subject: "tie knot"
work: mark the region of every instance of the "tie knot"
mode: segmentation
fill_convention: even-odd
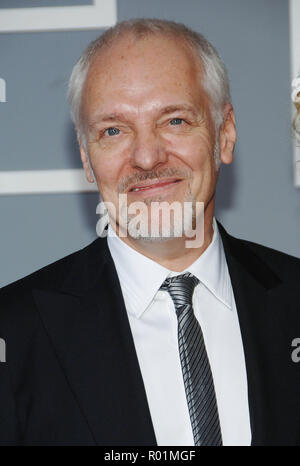
[[[163,290],[168,291],[174,303],[176,311],[180,307],[188,304],[192,305],[192,299],[194,290],[199,281],[195,276],[189,273],[185,273],[174,277],[167,278],[162,285],[160,289]]]

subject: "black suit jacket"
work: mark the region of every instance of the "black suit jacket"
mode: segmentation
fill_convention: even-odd
[[[6,341],[6,362],[0,362],[0,444],[71,445],[156,445],[156,441],[139,366],[116,270],[108,249],[106,239],[99,238],[89,246],[0,290],[0,337]],[[250,416],[253,445],[300,445],[300,364],[292,361],[292,341],[300,335],[300,260],[253,243],[233,238],[219,225],[237,305],[246,361]]]

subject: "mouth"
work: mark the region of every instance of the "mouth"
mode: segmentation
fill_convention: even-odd
[[[146,180],[143,182],[141,182],[130,187],[128,193],[135,193],[151,191],[151,193],[155,190],[161,190],[167,188],[176,184],[184,180],[177,178],[166,178],[164,179]]]

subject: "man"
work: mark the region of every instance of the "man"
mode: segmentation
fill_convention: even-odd
[[[291,357],[300,330],[299,260],[268,248],[231,237],[214,218],[215,190],[220,164],[232,162],[236,137],[235,120],[225,68],[213,47],[201,36],[178,24],[157,20],[134,20],[117,25],[91,44],[72,71],[69,96],[84,168],[89,182],[96,181],[109,213],[108,238],[99,238],[89,246],[1,290],[0,337],[6,342],[6,362],[0,365],[2,382],[0,390],[0,438],[2,444],[195,445],[295,445],[300,443],[299,366]],[[162,215],[154,216],[153,205],[167,206],[173,203],[184,209],[186,204],[193,206],[186,221],[174,214],[170,228],[166,228]],[[136,224],[133,209],[136,205],[142,210]],[[198,229],[204,233],[192,246],[186,242],[195,240]],[[204,205],[204,216],[196,209]],[[157,235],[146,229],[155,226]]]

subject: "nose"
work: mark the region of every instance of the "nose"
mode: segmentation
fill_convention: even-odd
[[[131,163],[133,167],[138,168],[145,170],[151,170],[158,167],[157,166],[166,162],[168,158],[167,153],[159,137],[155,132],[155,131],[145,127],[137,133],[135,139],[131,156]]]

